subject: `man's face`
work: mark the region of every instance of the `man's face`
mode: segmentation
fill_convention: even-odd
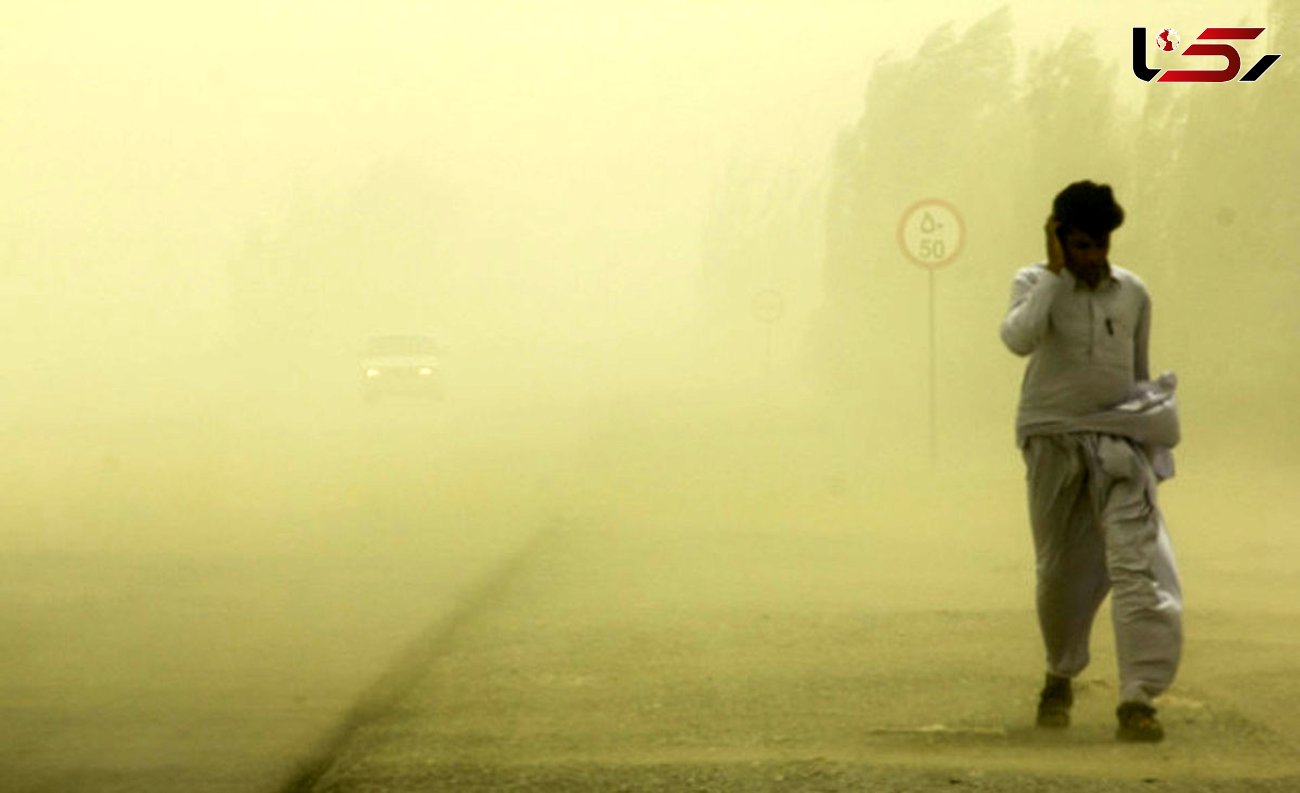
[[[1070,229],[1065,235],[1062,247],[1066,266],[1075,276],[1089,285],[1095,287],[1107,270],[1108,266],[1109,235],[1099,239],[1077,229]]]

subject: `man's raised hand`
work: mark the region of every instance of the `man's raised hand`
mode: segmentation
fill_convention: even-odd
[[[1064,255],[1060,240],[1057,232],[1061,222],[1051,215],[1045,225],[1047,260],[1047,267],[1049,271],[1059,275],[1064,268]]]

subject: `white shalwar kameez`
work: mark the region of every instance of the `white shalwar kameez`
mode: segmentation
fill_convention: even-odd
[[[1157,482],[1173,475],[1171,449],[1179,440],[1175,377],[1170,373],[1149,381],[1148,364],[1150,298],[1142,281],[1129,272],[1115,266],[1094,290],[1063,270],[1058,276],[1040,264],[1021,269],[1014,278],[1010,307],[1001,327],[1001,339],[1015,354],[1029,357],[1022,386],[1015,434],[1027,467],[1028,497],[1037,568],[1037,607],[1049,674],[1074,678],[1088,665],[1091,622],[1108,591],[1111,595],[1120,683],[1119,701],[1149,704],[1174,681],[1182,647],[1182,599],[1170,541],[1156,497]]]

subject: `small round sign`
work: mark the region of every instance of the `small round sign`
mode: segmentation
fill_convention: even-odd
[[[784,313],[784,297],[779,291],[772,289],[765,289],[757,292],[753,297],[752,304],[753,316],[760,322],[766,324],[773,324],[780,320]]]
[[[952,262],[960,252],[964,243],[965,233],[964,221],[956,208],[950,203],[941,199],[930,198],[918,202],[904,210],[900,218],[897,233],[899,246],[907,257],[914,263],[926,269],[938,269]]]

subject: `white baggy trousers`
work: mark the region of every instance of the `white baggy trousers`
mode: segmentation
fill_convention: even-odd
[[[1038,616],[1046,651],[1048,673],[1073,679],[1089,663],[1089,638],[1094,617],[1107,593],[1111,592],[1121,702],[1149,703],[1173,682],[1182,647],[1181,594],[1170,542],[1156,499],[1156,477],[1144,452],[1128,439],[1088,431],[1028,437],[1023,452],[1027,468],[1029,508],[1036,555]]]

